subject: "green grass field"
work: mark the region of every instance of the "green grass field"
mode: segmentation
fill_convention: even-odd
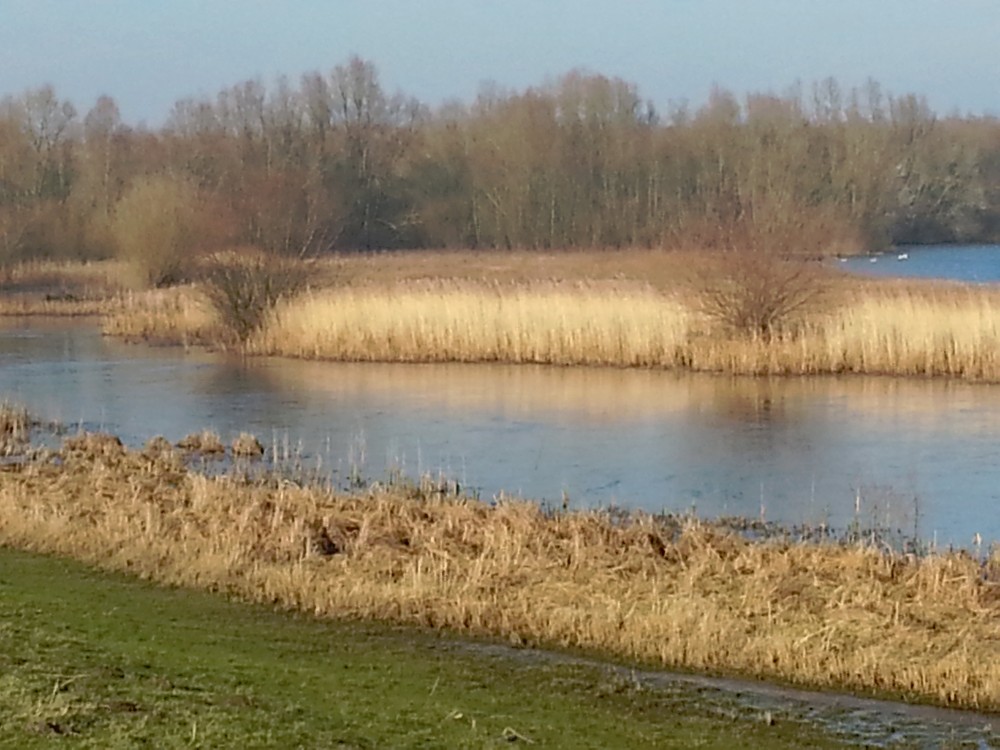
[[[837,744],[800,725],[698,715],[698,707],[633,685],[606,668],[457,648],[454,642],[434,633],[363,623],[327,622],[233,602],[205,593],[161,588],[129,578],[97,572],[74,562],[0,548],[0,746],[21,748],[82,747],[481,748],[525,745],[566,748],[714,747],[825,747]]]

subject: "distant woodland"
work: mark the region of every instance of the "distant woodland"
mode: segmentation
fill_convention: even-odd
[[[703,107],[657,111],[630,82],[578,71],[521,92],[485,85],[475,101],[429,107],[411,97],[385,92],[373,63],[354,57],[327,73],[309,73],[297,80],[245,81],[208,98],[177,101],[163,127],[152,129],[123,123],[114,99],[102,97],[84,113],[47,85],[0,101],[0,260],[111,257],[128,247],[182,244],[190,254],[225,247],[250,247],[292,255],[395,248],[482,248],[657,247],[749,249],[806,255],[873,250],[893,243],[988,241],[1000,239],[1000,120],[987,117],[938,116],[918,95],[892,96],[875,83],[844,91],[834,80],[741,98],[721,89],[713,90]]]

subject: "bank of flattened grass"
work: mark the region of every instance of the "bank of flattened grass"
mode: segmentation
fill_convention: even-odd
[[[260,481],[193,474],[169,451],[134,452],[109,437],[83,436],[70,440],[58,454],[5,467],[0,477],[0,540],[7,544],[61,554],[168,583],[206,588],[325,616],[375,618],[495,636],[515,642],[587,649],[649,664],[763,677],[804,685],[889,693],[950,706],[1000,711],[1000,586],[996,561],[984,565],[960,552],[917,558],[859,546],[754,541],[690,519],[680,522],[639,515],[619,518],[596,512],[549,513],[528,502],[501,500],[493,504],[443,495],[432,488],[375,488],[356,494],[338,494],[271,479]]]

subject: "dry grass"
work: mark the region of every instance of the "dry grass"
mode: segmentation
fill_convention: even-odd
[[[233,457],[254,458],[261,458],[264,454],[264,448],[260,441],[254,435],[244,432],[237,436],[233,441],[231,447]]]
[[[699,261],[701,253],[642,249],[608,249],[548,251],[511,251],[429,250],[347,254],[323,260],[317,264],[315,286],[371,287],[444,280],[491,285],[531,284],[541,282],[565,283],[634,282],[662,291],[673,291],[689,279],[692,266]]]
[[[816,363],[813,367],[818,371],[841,370],[852,372],[912,375],[943,375],[970,379],[995,381],[1000,379],[1000,291],[987,287],[939,284],[866,295],[843,309],[822,327],[818,343],[823,345],[814,347]]]
[[[0,456],[4,457],[17,454],[24,450],[30,437],[30,430],[33,425],[34,421],[25,408],[5,402],[0,402]]]
[[[216,314],[200,291],[190,286],[159,290],[154,290],[126,295],[120,309],[104,318],[103,329],[106,334],[121,337],[127,340],[186,345],[209,344],[220,338],[223,332]]]
[[[0,473],[0,542],[63,554],[167,583],[204,587],[325,616],[382,618],[497,636],[516,642],[578,647],[667,666],[756,675],[801,684],[890,692],[947,705],[1000,711],[1000,586],[995,563],[985,567],[961,553],[916,559],[859,547],[750,541],[694,521],[672,522],[640,515],[618,520],[599,513],[545,514],[531,503],[500,501],[493,506],[416,489],[371,490],[351,497],[274,481],[256,483],[189,473],[172,451],[129,452],[108,436],[83,436],[70,441],[57,457],[29,461]]]
[[[563,284],[495,285],[416,283],[404,288],[345,289],[307,295],[279,307],[260,335],[250,342],[250,352],[307,358],[396,361],[490,361],[524,363],[647,366],[675,365],[690,325],[688,312],[682,307],[643,287]]]
[[[43,295],[33,294],[9,294],[0,296],[0,316],[12,317],[29,316],[75,317],[98,316],[117,314],[123,304],[123,297],[79,298],[69,295],[56,295],[48,293]]]
[[[190,434],[181,439],[177,444],[177,448],[188,454],[200,454],[206,456],[223,456],[226,451],[225,446],[218,434],[209,430]],[[156,451],[161,452],[170,447],[168,442],[164,446],[164,440],[154,438]],[[147,444],[147,450],[154,447]]]
[[[124,263],[112,260],[85,262],[38,260],[32,260],[16,264],[5,271],[4,287],[26,291],[59,288],[76,290],[94,296],[114,294],[122,290],[127,269]]]
[[[297,299],[280,308],[249,348],[255,353],[321,359],[403,361],[488,361],[659,367],[745,374],[805,374],[846,373],[953,377],[979,381],[1000,381],[1000,293],[990,289],[959,286],[868,287],[852,293],[843,304],[792,329],[767,338],[725,335],[690,306],[653,290],[622,283],[611,285],[530,285],[512,286],[430,285],[325,291]]]

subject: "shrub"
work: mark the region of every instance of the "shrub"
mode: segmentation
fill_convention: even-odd
[[[143,287],[161,287],[184,280],[188,257],[196,243],[201,212],[197,188],[187,180],[167,175],[155,175],[138,179],[123,196],[116,206],[110,230],[117,246],[119,256],[128,263],[134,284]]]
[[[754,251],[734,252],[718,255],[699,272],[697,295],[700,309],[706,316],[720,324],[733,334],[769,339],[781,330],[786,330],[803,315],[817,308],[825,295],[826,285],[817,268],[802,260],[785,260]]]
[[[292,297],[306,286],[309,270],[307,262],[251,251],[228,251],[215,254],[203,264],[201,277],[206,295],[218,314],[227,339],[223,344],[234,344],[244,348],[249,339],[260,327],[269,311],[273,309],[280,300]]]

